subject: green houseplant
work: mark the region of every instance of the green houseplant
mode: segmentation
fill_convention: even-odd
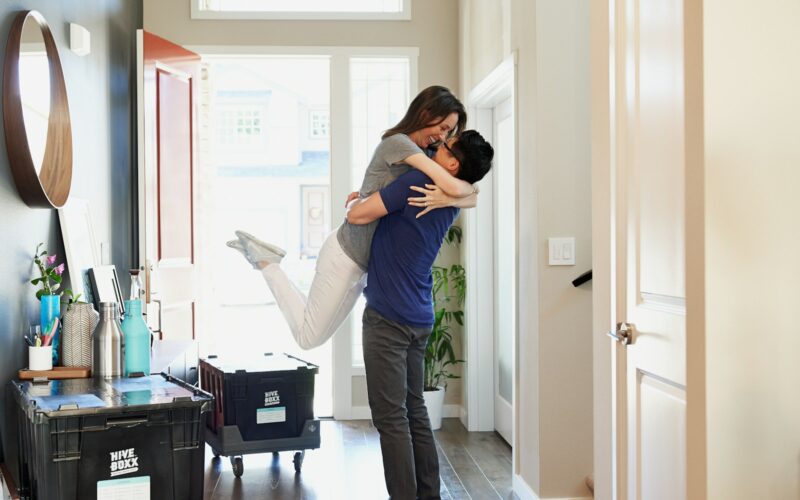
[[[444,399],[444,395],[448,379],[461,378],[451,372],[452,367],[465,361],[456,357],[453,347],[452,329],[455,324],[463,325],[464,314],[463,307],[466,291],[466,279],[464,267],[459,264],[454,264],[448,267],[436,266],[432,268],[433,285],[434,323],[426,348],[424,360],[424,394],[433,430],[440,428]],[[447,244],[458,246],[462,238],[462,228],[454,225],[448,231],[444,239]]]

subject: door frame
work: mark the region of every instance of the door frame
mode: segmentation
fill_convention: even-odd
[[[418,70],[419,48],[398,46],[383,47],[328,46],[208,45],[196,44],[185,47],[203,56],[324,56],[330,58],[330,79],[331,95],[341,93],[346,99],[330,99],[330,117],[337,117],[338,125],[330,128],[331,174],[330,184],[331,208],[331,222],[333,226],[345,216],[344,204],[336,200],[344,200],[351,191],[360,184],[361,179],[351,179],[350,75],[349,68],[349,58],[366,57],[403,57],[409,59],[409,99],[418,94]],[[333,417],[337,420],[358,420],[371,418],[371,413],[366,401],[366,390],[362,391],[364,404],[354,405],[353,400],[353,383],[365,378],[364,366],[352,366],[352,338],[338,333],[332,337],[333,407]],[[340,327],[352,330],[352,324],[361,320],[351,314]]]
[[[461,421],[469,431],[494,431],[494,404],[487,406],[486,401],[494,401],[494,335],[479,335],[483,331],[494,331],[494,266],[486,266],[485,262],[493,262],[493,235],[494,187],[491,171],[480,183],[479,203],[475,209],[464,211],[464,222],[466,237],[464,248],[464,258],[467,277],[467,293],[465,313],[464,344],[466,363],[465,412],[461,416]],[[515,139],[515,150],[513,154],[515,166],[515,177],[518,177],[518,152],[517,53],[515,50],[487,76],[470,91],[467,101],[470,127],[479,131],[488,141],[493,142],[493,108],[511,97]],[[512,343],[512,360],[514,409],[512,420],[512,458],[514,464],[518,463],[519,383],[517,367],[518,317]],[[514,223],[518,226],[518,207]],[[518,301],[518,287],[514,297]]]
[[[608,0],[593,0],[590,4],[591,152],[592,190],[592,283],[593,296],[592,319],[593,329],[593,431],[594,495],[596,499],[609,500],[617,498],[616,477],[617,473],[616,434],[614,399],[615,344],[605,334],[613,329],[616,307],[615,287],[616,265],[616,245],[613,236],[615,218],[615,142],[613,101],[614,78],[612,54],[616,51],[613,39],[614,19]]]

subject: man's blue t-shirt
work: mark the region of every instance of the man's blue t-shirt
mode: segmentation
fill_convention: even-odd
[[[457,208],[442,208],[433,210],[418,219],[416,215],[424,209],[408,205],[407,198],[421,196],[418,192],[411,190],[409,186],[422,186],[433,183],[431,179],[420,171],[413,170],[397,178],[393,183],[380,190],[380,195],[388,214],[381,219],[373,238],[368,268],[367,286],[364,292],[368,305],[386,318],[401,324],[417,327],[432,327],[434,319],[431,269],[447,231],[459,213]]]

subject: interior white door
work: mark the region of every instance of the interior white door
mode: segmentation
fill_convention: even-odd
[[[509,444],[513,443],[513,394],[514,344],[516,325],[516,220],[515,137],[512,97],[508,97],[493,109],[493,143],[495,154],[493,169],[494,257],[494,413],[495,429]]]
[[[617,0],[611,3],[615,13],[611,40],[616,40],[614,57],[616,86],[614,100],[617,192],[616,213],[617,321],[622,324],[610,334],[617,336],[617,405],[618,499],[677,500],[686,498],[686,390],[685,211],[684,207],[686,158],[685,135],[693,120],[699,120],[698,110],[687,108],[685,99],[687,52],[696,48],[684,46],[685,18],[683,0]]]

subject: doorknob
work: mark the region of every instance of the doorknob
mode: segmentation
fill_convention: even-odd
[[[634,342],[633,334],[635,329],[635,325],[633,324],[623,322],[617,324],[616,330],[607,332],[607,335],[623,345],[633,344]]]

